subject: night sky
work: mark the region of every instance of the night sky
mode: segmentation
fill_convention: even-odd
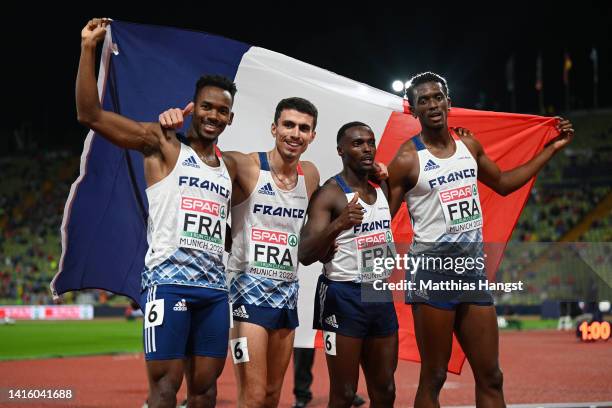
[[[2,39],[3,46],[2,111],[6,114],[0,124],[0,135],[7,137],[24,122],[31,122],[36,134],[41,134],[41,146],[69,145],[80,149],[86,131],[77,123],[74,105],[74,83],[80,49],[80,31],[90,17],[105,16],[124,21],[173,26],[208,32],[273,50],[390,92],[393,79],[405,80],[415,73],[430,70],[447,77],[454,106],[491,110],[511,111],[510,97],[506,87],[506,62],[514,54],[517,110],[522,113],[538,113],[537,93],[534,87],[537,55],[542,51],[545,105],[561,112],[565,105],[562,77],[564,51],[569,53],[574,64],[569,78],[573,108],[592,109],[593,95],[591,49],[597,47],[599,62],[599,107],[611,107],[612,35],[612,2],[572,2],[570,7],[559,8],[555,3],[501,2],[466,5],[459,1],[447,6],[443,2],[405,3],[380,9],[381,2],[372,2],[355,9],[348,5],[322,6],[305,2],[279,3],[276,7],[222,2],[206,8],[205,3],[172,2],[164,6],[151,2],[139,8],[126,1],[120,6],[111,6],[107,1],[98,7],[57,2],[54,8],[41,8],[31,2],[28,10],[3,12]]]

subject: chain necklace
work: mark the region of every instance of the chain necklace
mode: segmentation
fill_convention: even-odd
[[[216,159],[216,154],[207,158],[207,157],[201,154],[197,151],[194,150],[198,156],[205,164],[210,166],[213,167],[217,164]]]
[[[276,178],[276,179],[282,183],[286,190],[290,190],[294,188],[297,183],[298,175],[298,173],[296,169],[295,176],[295,177],[288,178],[289,182],[289,183],[282,179],[272,165],[271,161],[268,156],[268,158],[269,166],[272,173]]]

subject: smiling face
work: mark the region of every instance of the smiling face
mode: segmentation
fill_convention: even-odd
[[[376,143],[374,135],[371,129],[366,126],[354,126],[345,130],[338,146],[338,153],[342,158],[344,165],[352,169],[357,173],[361,174],[374,172],[374,160],[376,153]]]
[[[291,161],[299,158],[306,150],[309,144],[313,141],[316,134],[314,127],[314,118],[309,114],[292,109],[286,109],[281,112],[277,121],[272,124],[271,131],[276,140],[276,149],[284,159]]]
[[[213,86],[204,86],[198,93],[195,101],[192,124],[194,130],[198,137],[208,140],[214,140],[222,133],[226,126],[231,125],[233,118],[233,114],[231,111],[233,99],[229,91]]]
[[[414,87],[413,94],[414,106],[411,107],[411,114],[420,121],[422,127],[434,129],[438,129],[447,127],[447,118],[451,102],[445,93],[442,84],[438,82],[425,82]]]

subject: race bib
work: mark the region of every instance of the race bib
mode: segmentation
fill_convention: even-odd
[[[355,238],[357,250],[358,262],[358,267],[361,277],[361,282],[371,282],[376,280],[385,279],[391,275],[393,268],[385,268],[385,259],[392,258],[394,261],[396,252],[392,234],[390,230],[386,230],[366,235],[360,235]]]
[[[277,231],[261,228],[253,228],[250,230],[249,249],[249,264],[248,273],[250,274],[289,282],[297,280],[298,250],[298,236],[287,232]]]
[[[179,209],[179,223],[178,246],[181,247],[216,253],[222,256],[224,248],[226,227],[227,211],[227,207],[223,204],[211,200],[182,196]]]
[[[163,323],[164,317],[164,299],[157,299],[146,303],[145,308],[144,323],[144,327],[147,328],[159,326]]]
[[[482,214],[478,194],[477,184],[470,184],[441,191],[438,194],[445,218],[446,228],[446,232],[454,234],[473,230],[482,227]]]

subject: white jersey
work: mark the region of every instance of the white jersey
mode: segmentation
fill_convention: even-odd
[[[418,136],[411,138],[417,149],[419,164],[419,174],[417,184],[407,192],[405,198],[410,215],[414,232],[413,249],[416,244],[421,244],[447,242],[481,242],[483,220],[477,185],[478,167],[475,159],[467,147],[451,129],[449,131],[454,140],[456,147],[455,153],[447,158],[438,158],[430,153]]]
[[[246,200],[232,208],[232,250],[228,263],[228,270],[236,274],[230,284],[230,302],[235,303],[243,303],[273,307],[294,309],[297,304],[298,285],[297,281],[298,261],[298,247],[300,231],[303,225],[308,205],[308,197],[305,180],[301,167],[298,165],[298,178],[296,186],[290,190],[283,190],[277,187],[271,173],[266,153],[262,152],[259,156],[261,168],[255,189]]]
[[[227,290],[223,257],[227,218],[231,193],[231,181],[220,152],[215,147],[220,163],[220,167],[211,167],[204,163],[193,149],[181,142],[179,156],[174,168],[165,178],[146,189],[149,207],[148,231],[147,235],[149,246],[146,256],[142,282],[143,290],[153,285],[166,284],[173,284],[204,287],[216,289]]]
[[[364,215],[362,223],[340,233],[336,239],[338,250],[331,261],[323,265],[323,273],[329,280],[362,283],[388,278],[394,268],[384,269],[384,260],[390,258],[395,260],[396,251],[391,228],[391,217],[388,202],[381,188],[375,185],[376,200],[371,206],[360,198],[358,202],[364,209]],[[353,199],[354,193],[339,174],[333,177],[345,193],[348,203]]]

